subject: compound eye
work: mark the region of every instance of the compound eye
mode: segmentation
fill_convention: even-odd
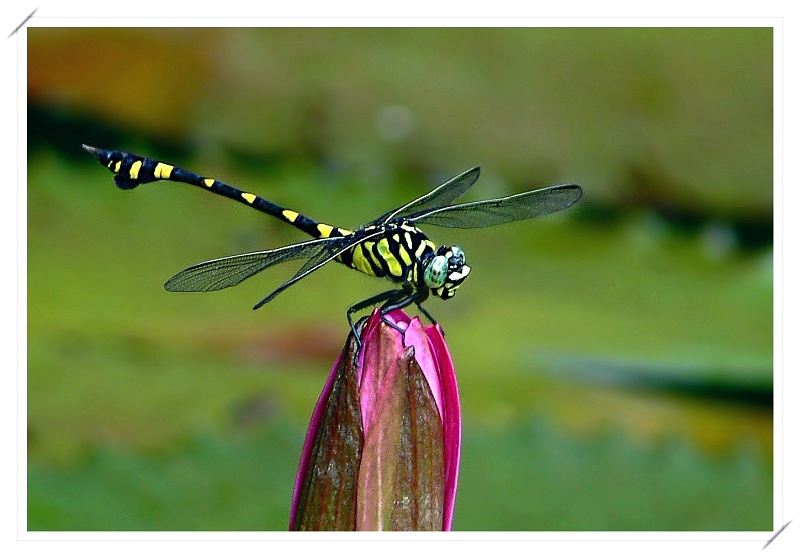
[[[447,278],[448,270],[448,259],[442,255],[437,255],[429,262],[424,271],[424,281],[426,286],[433,289],[443,286]]]

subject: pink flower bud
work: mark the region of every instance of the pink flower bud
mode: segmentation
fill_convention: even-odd
[[[290,523],[290,530],[451,530],[460,455],[460,407],[454,369],[439,325],[424,327],[418,318],[411,319],[399,309],[382,316],[377,308],[359,331],[363,346],[359,352],[351,334],[326,383],[312,415],[296,479]]]

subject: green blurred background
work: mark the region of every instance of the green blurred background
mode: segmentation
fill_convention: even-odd
[[[283,530],[287,527],[292,488],[308,417],[347,332],[344,309],[387,285],[332,263],[255,313],[251,306],[295,271],[281,266],[228,291],[208,294],[167,294],[162,282],[188,264],[302,240],[300,232],[240,205],[181,185],[159,184],[121,193],[106,170],[80,149],[81,143],[135,152],[211,175],[327,222],[351,229],[476,164],[483,174],[467,199],[494,197],[561,182],[579,182],[586,192],[578,207],[539,220],[480,230],[426,229],[436,243],[459,244],[474,271],[455,299],[427,305],[446,330],[459,380],[464,415],[461,475],[454,524],[456,530],[772,530],[772,98],[772,29],[712,28],[596,29],[86,29],[28,29],[28,528],[32,530]]]

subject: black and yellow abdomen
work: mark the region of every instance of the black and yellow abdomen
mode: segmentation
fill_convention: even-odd
[[[131,190],[140,185],[161,180],[193,185],[252,207],[292,225],[315,238],[341,237],[352,233],[352,231],[325,224],[292,210],[277,205],[255,194],[241,190],[218,180],[193,173],[180,167],[155,160],[119,151],[106,150],[84,145],[84,149],[90,152],[100,162],[113,172],[115,184],[122,190]]]

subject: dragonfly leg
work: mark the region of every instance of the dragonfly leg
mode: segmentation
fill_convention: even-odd
[[[422,290],[414,289],[413,285],[408,284],[402,288],[383,292],[351,306],[347,312],[347,316],[352,332],[356,338],[359,349],[361,345],[361,339],[355,327],[352,317],[353,313],[364,309],[375,304],[382,302],[381,311],[382,318],[385,323],[400,333],[404,333],[403,329],[393,322],[384,317],[385,315],[395,310],[401,309],[413,303],[417,305],[418,307],[432,324],[437,323],[426,309],[420,305],[427,299],[429,294],[427,290]]]
[[[399,296],[393,300],[388,300],[381,308],[382,316],[392,311],[404,308],[413,303],[418,304],[427,298],[427,292],[419,291],[415,291],[412,286],[407,286],[402,290],[397,291],[399,295],[406,295],[401,297]],[[384,318],[384,322],[403,334],[404,331],[392,322]]]
[[[395,300],[390,299],[380,308],[383,315],[395,310],[404,308],[409,305],[416,302],[416,303],[420,302],[420,292],[414,292],[411,287],[396,291],[399,295],[393,299]]]
[[[407,294],[406,289],[394,289],[392,290],[386,291],[373,296],[366,299],[349,307],[347,311],[347,317],[351,330],[355,337],[360,350],[361,340],[352,318],[352,314],[375,304],[381,303],[385,301],[391,301]]]
[[[382,308],[382,313],[387,313],[393,310],[406,307],[412,303],[414,303],[429,321],[431,324],[436,325],[438,322],[433,317],[422,305],[423,302],[428,299],[429,291],[418,290],[405,298],[392,303],[387,302]],[[442,331],[444,333],[443,328]]]
[[[420,302],[415,303],[419,309],[427,318],[431,323],[433,325],[437,325],[438,323],[426,309],[422,306]],[[442,331],[443,335],[445,333],[443,328],[439,326]]]

